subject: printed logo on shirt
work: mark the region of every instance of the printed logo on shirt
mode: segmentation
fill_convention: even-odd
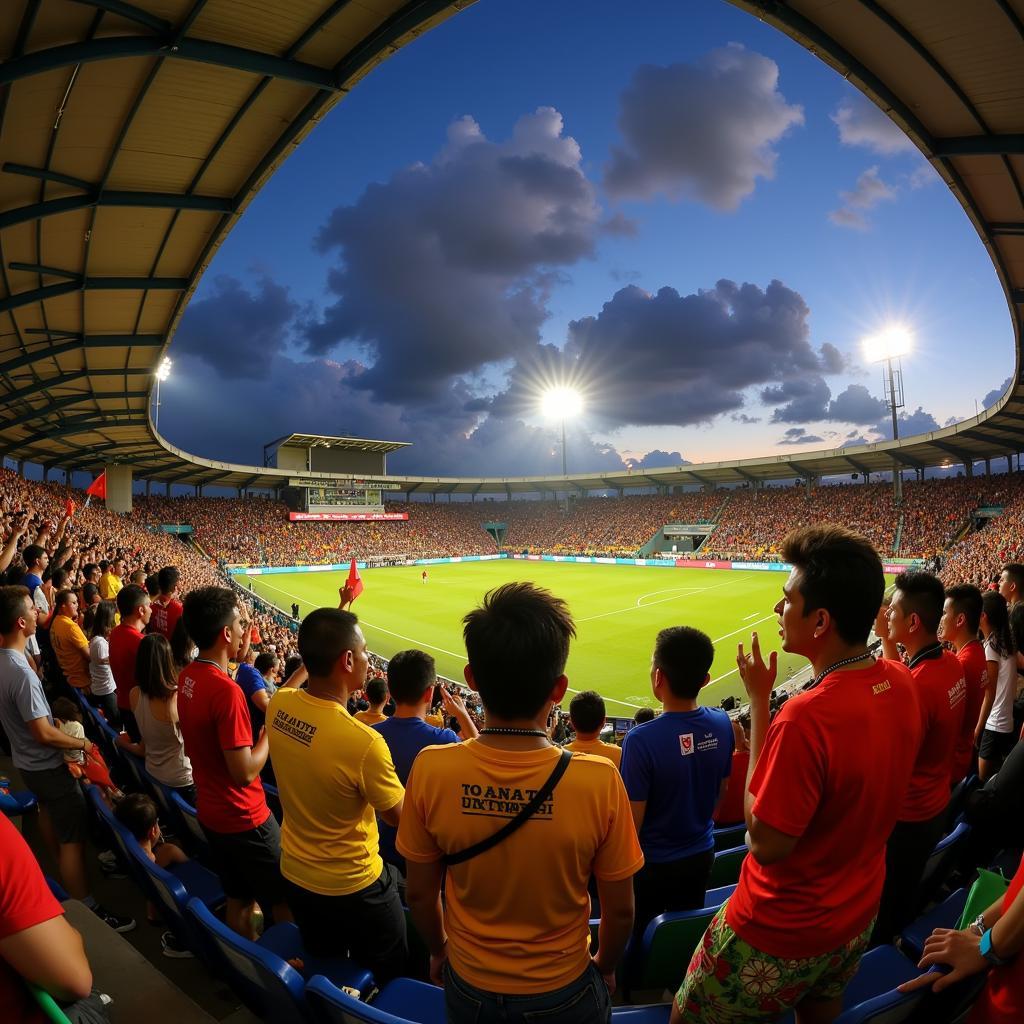
[[[183,681],[182,681],[180,689],[181,695],[187,699],[192,699],[195,684],[194,680],[187,675]]]
[[[713,733],[709,732],[704,734],[704,738],[697,742],[696,747],[698,752],[712,751],[718,749],[719,742],[717,737]]]
[[[538,790],[513,787],[469,784],[463,783],[461,802],[463,813],[478,816],[513,818],[534,798]],[[553,797],[537,810],[532,819],[550,820],[553,812]]]
[[[891,689],[891,683],[886,679],[872,686],[872,691],[873,695],[878,695]]]
[[[948,690],[949,708],[955,707],[966,699],[966,691],[967,689],[965,677],[961,677],[955,685]]]
[[[274,730],[309,747],[318,727],[311,724],[289,714],[283,709],[278,709],[271,726]]]
[[[685,756],[693,754],[695,750],[694,743],[693,734],[682,734],[679,736],[680,748],[681,754]]]

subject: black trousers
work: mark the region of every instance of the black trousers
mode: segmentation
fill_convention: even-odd
[[[714,859],[714,849],[671,862],[659,863],[647,862],[633,878],[635,903],[634,936],[639,940],[650,920],[663,913],[699,909],[703,907],[707,885]]]
[[[918,822],[899,821],[888,839],[886,851],[886,876],[878,915],[871,940],[871,945],[889,943],[914,919],[919,910],[919,891],[925,866],[929,856],[942,836],[946,821],[946,808],[932,819]]]
[[[347,955],[372,973],[378,986],[404,973],[408,956],[408,946],[405,915],[399,898],[395,868],[385,863],[381,876],[373,883],[359,892],[341,896],[327,896],[312,892],[285,879],[286,898],[302,937],[305,964],[308,973],[314,973],[317,961]]]

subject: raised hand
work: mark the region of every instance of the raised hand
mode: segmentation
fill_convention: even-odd
[[[737,663],[740,676],[750,700],[762,699],[767,700],[775,684],[777,676],[777,651],[771,651],[768,664],[766,664],[762,656],[757,632],[753,632],[751,642],[751,652],[745,655],[743,642],[738,644]]]

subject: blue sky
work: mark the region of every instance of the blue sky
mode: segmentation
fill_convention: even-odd
[[[570,431],[569,471],[612,467],[631,457],[649,466],[821,448],[882,436],[881,374],[861,360],[860,340],[895,318],[913,329],[916,350],[906,361],[907,434],[970,415],[1014,368],[1007,306],[986,253],[959,205],[919,155],[837,75],[798,45],[730,5],[714,0],[633,0],[624,17],[622,4],[482,0],[387,60],[339,104],[268,183],[220,249],[189,308],[170,351],[176,373],[164,387],[160,425],[171,441],[199,454],[253,463],[272,436],[293,430],[366,434],[416,442],[390,464],[396,472],[508,474],[559,471],[554,429],[535,410],[536,381],[571,377],[587,392],[587,413]]]

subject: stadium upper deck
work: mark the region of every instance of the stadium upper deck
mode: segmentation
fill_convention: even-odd
[[[157,481],[245,487],[277,487],[287,472],[199,459],[161,439],[147,413],[155,369],[199,280],[219,245],[256,192],[315,123],[370,70],[398,48],[473,0],[381,0],[371,6],[338,0],[283,1],[270,6],[255,0],[152,0],[144,4],[98,0],[10,0],[0,11],[0,286],[0,454],[72,470],[118,461],[138,476]],[[510,479],[406,478],[408,491],[489,493],[704,483],[923,468],[1006,456],[1024,448],[1024,388],[1020,374],[1021,319],[1024,308],[1024,16],[1020,0],[853,2],[733,0],[810,49],[857,86],[907,132],[960,201],[989,251],[1008,300],[1017,346],[1015,382],[994,408],[955,426],[895,443],[622,474]]]

